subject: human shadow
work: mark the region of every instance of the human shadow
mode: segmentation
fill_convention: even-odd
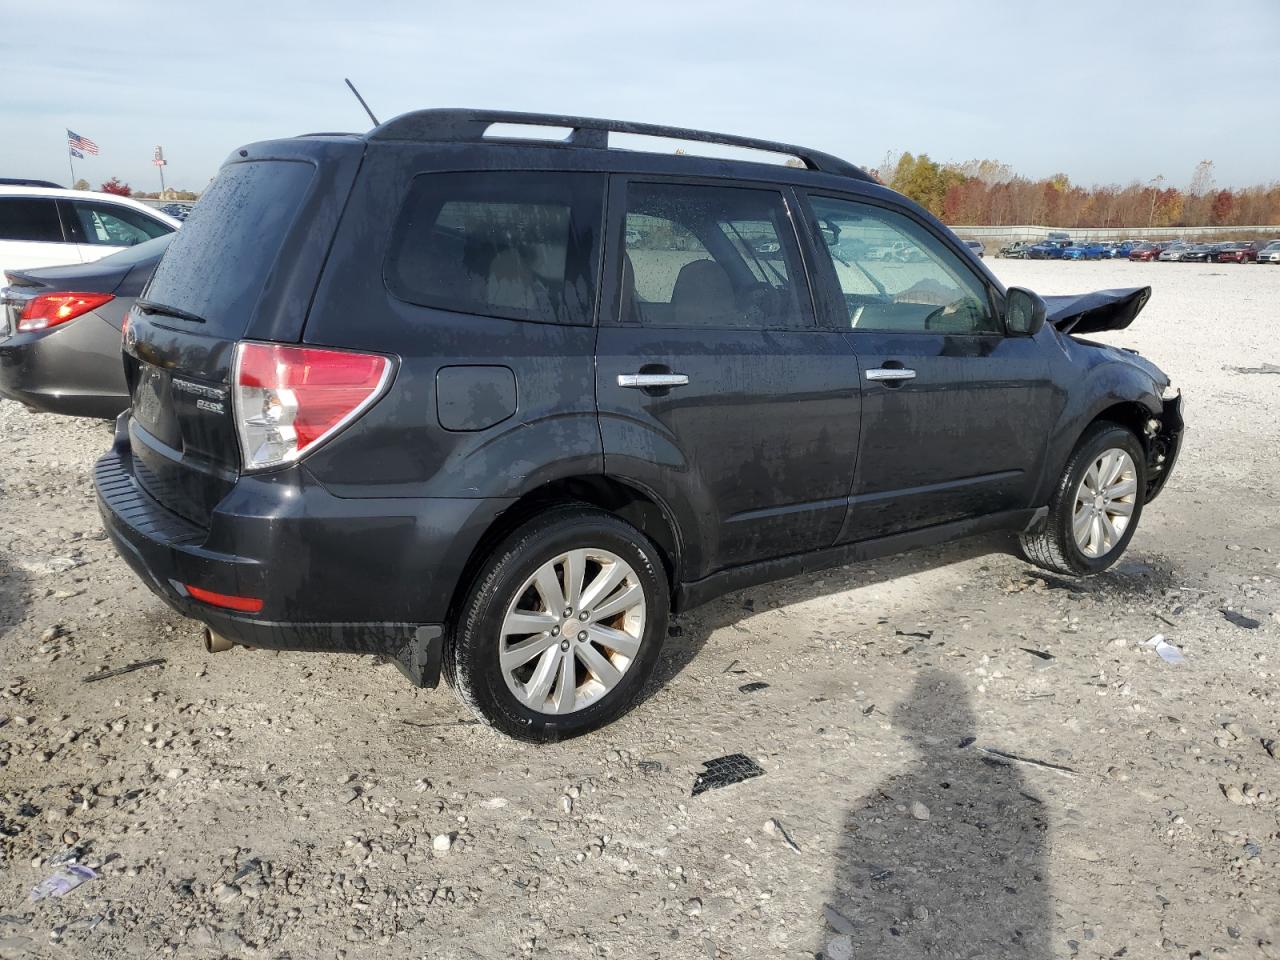
[[[909,697],[896,707],[892,720],[919,754],[907,769],[884,780],[847,813],[838,847],[824,930],[817,947],[828,960],[925,960],[936,957],[1047,960],[1050,956],[1052,912],[1046,858],[1047,819],[1041,803],[1013,766],[986,756],[971,747],[976,731],[975,717],[960,682],[946,671],[933,669],[921,672]]]
[[[25,618],[28,602],[28,588],[25,580],[2,551],[0,553],[0,639],[4,638]]]

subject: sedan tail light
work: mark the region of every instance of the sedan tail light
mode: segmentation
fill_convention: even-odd
[[[114,299],[111,294],[97,293],[54,292],[38,295],[27,302],[19,318],[17,328],[20,333],[50,328],[70,321],[101,306]]]
[[[234,379],[233,402],[244,470],[259,470],[292,462],[352,422],[380,397],[390,380],[391,360],[385,356],[319,348],[246,342],[237,345]]]

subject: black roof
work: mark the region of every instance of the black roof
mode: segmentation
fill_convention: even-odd
[[[677,140],[711,143],[796,157],[812,170],[872,183],[877,182],[862,169],[837,157],[797,145],[693,129],[643,123],[561,115],[474,109],[426,109],[401,115],[377,126],[367,135],[370,140],[389,141],[473,142],[497,142],[533,144],[528,140],[484,136],[489,127],[498,123],[565,128],[571,131],[566,139],[559,141],[537,141],[535,145],[608,149],[608,133],[623,133]]]

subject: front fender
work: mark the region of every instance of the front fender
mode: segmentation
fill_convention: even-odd
[[[1072,385],[1066,404],[1052,430],[1046,447],[1045,466],[1034,503],[1038,505],[1048,503],[1069,457],[1086,429],[1110,410],[1128,408],[1128,414],[1116,417],[1121,422],[1130,426],[1135,419],[1132,412],[1139,409],[1158,419],[1163,411],[1161,396],[1164,384],[1159,383],[1142,367],[1119,360],[1105,360],[1090,367],[1081,380]],[[1148,438],[1140,428],[1136,433],[1145,450],[1149,451]]]

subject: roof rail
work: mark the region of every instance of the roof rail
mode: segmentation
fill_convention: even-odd
[[[483,141],[489,127],[496,123],[569,128],[572,132],[565,141],[549,141],[556,145],[602,149],[608,148],[608,133],[623,133],[670,139],[711,143],[792,156],[801,160],[809,169],[873,182],[873,178],[856,165],[822,152],[791,144],[672,126],[561,115],[476,109],[426,109],[401,115],[379,125],[368,134],[371,140],[474,142]]]

